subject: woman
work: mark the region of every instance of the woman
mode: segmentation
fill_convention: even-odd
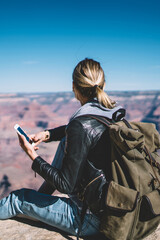
[[[102,169],[108,181],[110,179],[109,146],[109,138],[107,138],[108,133],[104,125],[88,115],[96,115],[106,117],[112,120],[117,121],[121,115],[121,107],[115,107],[115,102],[111,101],[104,91],[105,80],[103,71],[99,62],[89,59],[85,59],[77,64],[73,72],[73,89],[75,96],[80,102],[81,106],[75,114],[71,118],[67,126],[63,126],[36,134],[30,136],[35,143],[34,147],[26,141],[23,136],[19,136],[20,145],[33,162],[32,169],[44,178],[45,182],[41,187],[38,192],[30,189],[21,189],[13,192],[7,197],[0,201],[0,219],[5,219],[10,218],[19,214],[23,214],[34,218],[65,231],[70,234],[76,235],[80,224],[81,204],[76,195],[80,190],[80,184],[84,175],[87,176],[86,169],[86,164],[88,159],[97,169]],[[56,154],[52,165],[49,164],[37,154],[36,150],[38,149],[37,145],[41,142],[57,141],[61,141]],[[99,233],[99,226],[100,222],[99,215],[91,212],[87,209],[81,231],[79,236],[86,236]],[[72,198],[65,198],[49,195],[56,189],[62,193],[70,194]]]

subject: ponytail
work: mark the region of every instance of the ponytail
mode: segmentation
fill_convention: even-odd
[[[104,92],[104,85],[105,81],[104,72],[100,65],[100,63],[95,61],[87,58],[82,61],[78,63],[74,70],[72,75],[74,84],[76,88],[81,94],[83,97],[87,97],[89,101],[90,100],[96,97],[98,99],[99,103],[103,105],[104,107],[112,109],[115,105],[115,102],[110,99],[108,95]]]
[[[104,92],[104,90],[98,87],[96,88],[97,98],[99,102],[99,103],[107,108],[111,109],[115,107],[116,102],[111,100],[108,95]]]

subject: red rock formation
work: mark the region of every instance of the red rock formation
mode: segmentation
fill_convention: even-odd
[[[0,136],[0,182],[4,175],[8,175],[7,176],[12,185],[8,190],[12,190],[23,187],[38,188],[42,181],[41,177],[37,176],[37,178],[34,177],[34,174],[30,168],[31,164],[30,160],[19,147],[16,133],[13,128],[16,123],[20,124],[28,134],[35,133],[43,130],[43,128],[53,128],[67,123],[69,118],[75,111],[80,106],[77,100],[75,100],[72,93],[67,92],[65,93],[23,94],[16,94],[10,95],[4,94],[0,94]],[[121,105],[127,109],[127,120],[138,121],[141,120],[155,122],[160,131],[160,92],[154,92],[122,92],[110,93],[111,98],[116,100]],[[47,161],[51,162],[57,146],[57,143],[49,143],[47,144],[41,144],[39,152]],[[3,189],[0,189],[0,194],[2,193]]]

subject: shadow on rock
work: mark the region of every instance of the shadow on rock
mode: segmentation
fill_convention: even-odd
[[[11,187],[11,183],[10,183],[7,175],[4,175],[1,181],[0,182],[0,193],[1,197],[2,197],[9,192],[9,188]]]
[[[65,239],[69,240],[73,240],[72,236],[68,235],[67,233],[60,230],[54,227],[39,221],[34,220],[26,218],[24,218],[20,216],[21,217],[16,217],[12,218],[12,219],[22,223],[27,224],[34,227],[38,228],[42,228],[45,229],[49,231],[55,232],[59,234]],[[106,240],[103,235],[99,234],[99,235],[88,237],[81,238],[83,237],[79,238],[81,239],[86,240]],[[75,237],[74,238],[75,240]]]

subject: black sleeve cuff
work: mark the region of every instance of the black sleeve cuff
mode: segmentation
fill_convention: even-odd
[[[59,191],[63,193],[70,193],[69,190],[70,185],[66,181],[62,175],[59,171],[59,170],[52,166],[44,160],[39,156],[33,161],[32,165],[32,169],[36,172],[47,182],[53,187]]]
[[[39,156],[35,158],[32,164],[32,170],[33,170],[38,173],[39,173],[41,169],[40,168],[41,164],[46,163],[46,161],[44,160]]]
[[[50,135],[50,137],[48,141],[46,142],[55,141],[60,141],[64,136],[65,138],[65,130],[67,125],[65,125],[52,129],[46,129],[49,131]]]

